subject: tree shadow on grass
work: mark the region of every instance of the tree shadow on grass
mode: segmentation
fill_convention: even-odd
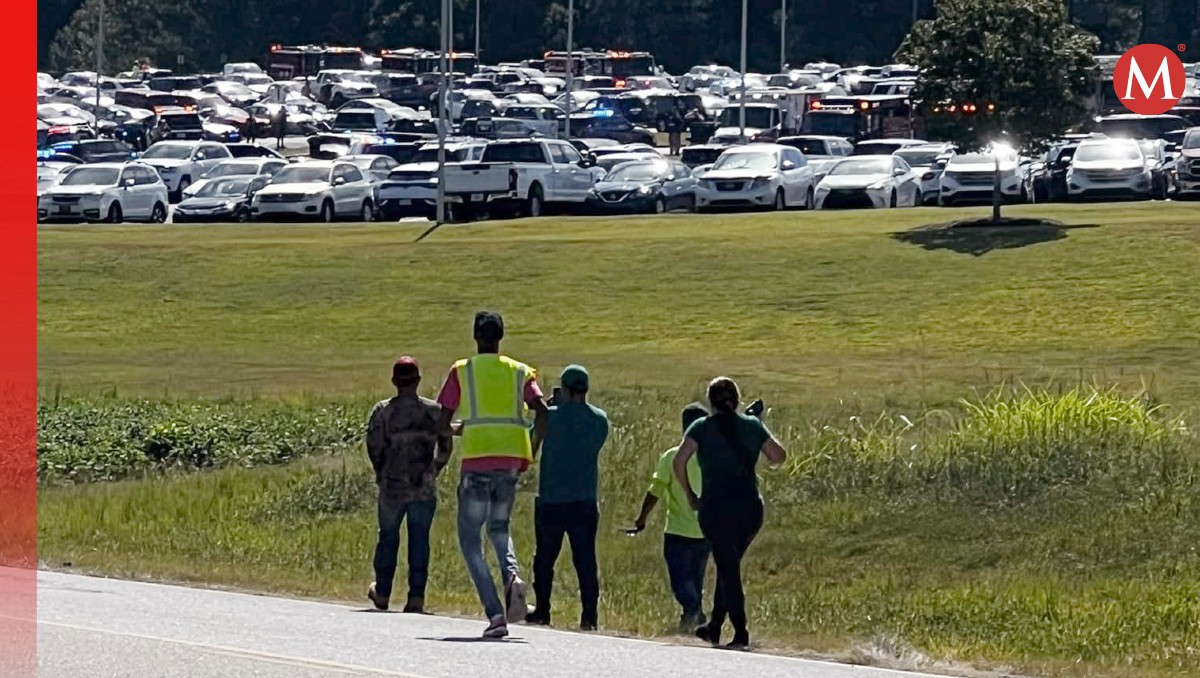
[[[997,224],[989,218],[981,218],[921,226],[905,232],[894,233],[893,237],[902,242],[918,246],[929,251],[948,250],[978,257],[995,250],[1014,249],[1063,239],[1067,237],[1067,230],[1099,227],[1095,224],[1065,225],[1058,221],[1032,218],[1002,218]]]

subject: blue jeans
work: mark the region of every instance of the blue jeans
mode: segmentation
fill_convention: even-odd
[[[509,532],[510,517],[513,510],[519,472],[514,470],[507,471],[463,472],[459,483],[457,529],[460,546],[467,568],[488,618],[505,615],[505,607],[500,598],[481,546],[480,534],[485,525],[488,539],[491,543],[501,570],[502,583],[506,583],[520,571]]]
[[[424,598],[430,558],[429,535],[436,508],[436,501],[401,501],[388,495],[386,488],[381,487],[378,506],[379,535],[374,557],[374,564],[377,595],[385,599],[390,598],[397,565],[401,524],[407,516],[408,522],[408,598]]]
[[[703,588],[704,578],[707,564],[712,548],[706,539],[697,539],[668,533],[664,535],[663,553],[666,561],[671,588],[684,616],[693,617],[702,612]]]

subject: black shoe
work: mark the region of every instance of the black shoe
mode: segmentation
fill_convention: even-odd
[[[721,631],[719,627],[715,628],[709,623],[696,628],[694,633],[697,638],[709,643],[716,648],[720,643],[720,635]]]
[[[587,632],[596,631],[598,627],[598,623],[594,620],[581,620],[580,626],[580,630]]]
[[[403,613],[424,614],[424,598],[418,597],[409,597],[403,609]]]
[[[550,613],[543,613],[535,610],[526,614],[525,622],[529,624],[547,626],[551,625]]]
[[[750,642],[748,633],[735,633],[733,640],[724,646],[728,649],[743,651],[748,650]]]
[[[706,624],[707,620],[704,614],[702,612],[698,613],[681,615],[679,625],[679,632],[682,634],[690,634],[698,627]]]
[[[378,595],[376,591],[376,583],[372,582],[368,588],[367,597],[373,604],[377,610],[387,611],[389,606],[389,599]]]

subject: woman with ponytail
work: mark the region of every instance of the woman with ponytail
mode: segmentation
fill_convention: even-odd
[[[726,647],[745,650],[749,643],[741,569],[742,558],[762,525],[764,506],[757,484],[756,466],[761,453],[774,466],[786,460],[786,452],[760,419],[739,413],[740,394],[736,382],[726,377],[718,377],[709,384],[707,394],[713,414],[696,421],[687,429],[674,461],[674,472],[698,514],[701,530],[711,545],[717,576],[712,613],[707,624],[696,629],[696,636],[717,646],[727,615],[734,629],[733,639]],[[700,467],[703,496],[698,498],[688,479],[687,464],[694,454]]]

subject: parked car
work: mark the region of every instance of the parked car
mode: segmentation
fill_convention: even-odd
[[[1150,200],[1153,196],[1153,178],[1138,142],[1131,139],[1099,139],[1081,141],[1066,175],[1068,200],[1075,201],[1103,198],[1117,198]]]
[[[1189,128],[1180,142],[1178,151],[1179,155],[1176,161],[1176,177],[1177,185],[1176,198],[1190,198],[1200,196],[1200,127]]]
[[[570,124],[572,136],[584,138],[602,138],[611,139],[621,143],[642,143],[654,146],[656,140],[655,134],[651,129],[635,125],[626,119],[621,117],[611,115],[583,114],[576,114],[571,116]]]
[[[922,200],[920,178],[901,156],[870,155],[866,156],[845,158],[836,162],[817,186],[815,200],[817,209],[848,208],[880,208],[913,207],[920,205]]]
[[[1137,141],[1151,173],[1154,199],[1165,200],[1176,192],[1175,168],[1175,158],[1166,152],[1167,143],[1160,139],[1147,139]]]
[[[1008,149],[997,149],[990,152],[959,154],[950,158],[940,178],[938,204],[942,206],[951,206],[963,204],[987,204],[992,202],[997,154],[999,158],[1002,200],[1006,202],[1022,202],[1026,189],[1019,165],[1019,159],[1016,153]]]
[[[697,188],[697,208],[737,207],[782,210],[792,206],[813,207],[815,190],[812,172],[803,154],[795,148],[771,144],[755,144],[731,148],[723,153],[700,179]]]
[[[1147,139],[1164,138],[1164,134],[1177,130],[1185,129],[1191,126],[1188,120],[1178,115],[1169,114],[1153,115],[1145,115],[1128,113],[1106,116],[1096,119],[1096,130],[1111,137],[1123,137],[1135,139]]]
[[[231,157],[227,148],[221,144],[210,142],[164,141],[152,145],[139,159],[155,168],[167,186],[173,202],[180,200],[185,189],[205,172],[220,161]]]
[[[100,163],[78,166],[68,172],[57,185],[47,188],[38,199],[38,222],[60,221],[120,223],[127,220],[163,223],[167,217],[168,192],[166,187],[153,167],[140,163]]]
[[[642,213],[663,213],[679,209],[694,211],[696,207],[696,180],[687,166],[678,161],[661,158],[643,159],[617,165],[601,181],[596,183],[587,195],[588,212],[600,213],[629,212]]]
[[[446,184],[444,191],[459,215],[468,216],[480,211],[517,212],[530,217],[542,216],[545,206],[582,209],[589,189],[603,176],[603,171],[593,166],[592,160],[584,157],[570,144],[555,139],[495,141],[486,146],[478,163],[466,163],[447,166],[444,173]]]
[[[1073,157],[1079,145],[1079,141],[1067,141],[1052,145],[1046,154],[1045,159],[1040,169],[1034,173],[1032,179],[1034,200],[1038,201],[1057,202],[1066,200],[1067,192],[1066,176]]]
[[[779,144],[796,148],[806,155],[810,161],[819,158],[843,157],[851,154],[854,147],[847,139],[841,137],[821,135],[797,135],[784,137],[778,140]]]
[[[263,175],[270,177],[288,165],[287,161],[281,159],[267,158],[229,158],[218,162],[200,175],[195,182],[182,191],[182,195],[184,199],[198,194],[199,190],[208,182],[215,179],[233,176],[254,176]]]
[[[379,188],[379,212],[383,218],[394,219],[417,216],[433,218],[436,212],[438,169],[438,148],[436,144],[426,144],[408,162],[393,168]],[[447,163],[459,163],[477,161],[481,158],[486,142],[473,140],[447,142],[445,149],[445,159]]]
[[[121,141],[102,139],[84,140],[58,143],[51,146],[51,150],[59,156],[70,156],[78,159],[80,163],[123,162],[130,160],[134,153],[133,148],[128,144]]]
[[[253,143],[234,143],[224,145],[233,158],[269,158],[282,160],[283,156],[271,148]]]
[[[374,219],[374,188],[357,166],[352,163],[339,161],[308,161],[289,165],[276,174],[271,183],[256,193],[251,200],[251,218],[260,221],[283,218],[313,220],[331,222],[340,219],[358,219],[368,222]]]
[[[202,222],[206,223],[219,222],[247,222],[251,219],[250,202],[255,193],[267,185],[270,177],[264,176],[233,175],[216,178],[207,182],[194,193],[180,202],[176,207],[172,220],[175,223]]]
[[[895,156],[903,158],[918,176],[921,188],[921,195],[920,204],[936,204],[940,183],[940,178],[950,157],[956,153],[955,145],[948,143],[932,143],[927,144],[907,146],[894,152]]]
[[[716,161],[724,151],[731,147],[721,144],[694,144],[682,148],[680,152],[680,160],[688,167],[694,169],[703,165],[709,165]]]
[[[924,140],[918,139],[893,138],[895,139],[872,139],[860,141],[855,145],[851,155],[891,155],[900,150],[910,146],[925,145],[930,143]]]

